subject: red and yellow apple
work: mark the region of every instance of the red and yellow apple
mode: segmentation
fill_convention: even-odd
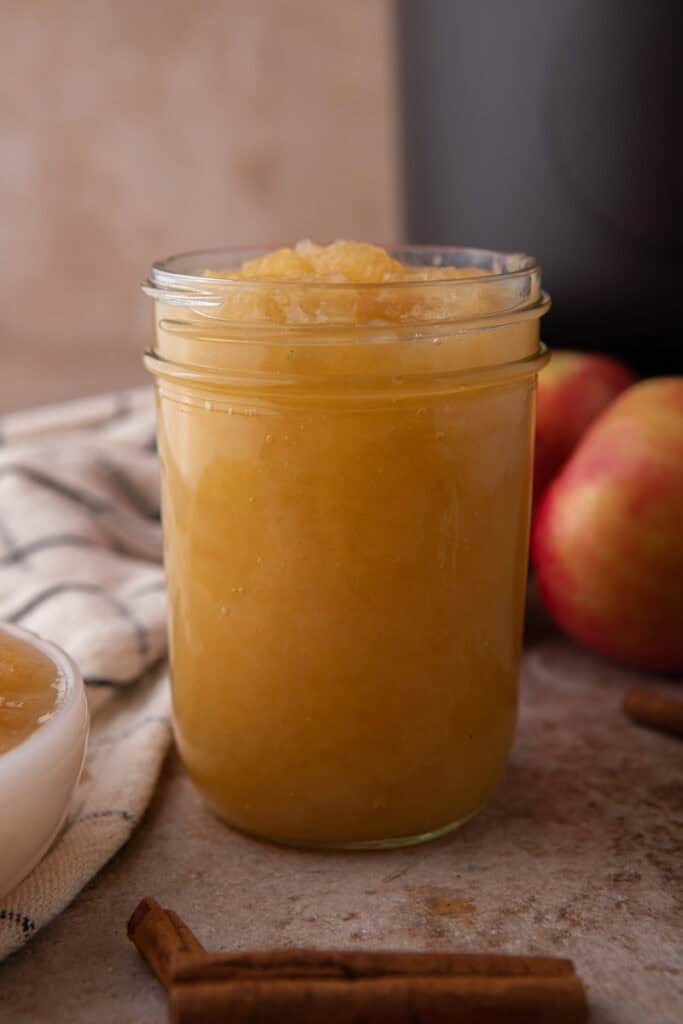
[[[536,439],[534,463],[534,498],[536,502],[572,451],[590,424],[618,394],[635,382],[635,377],[627,367],[613,357],[570,350],[559,350],[554,353],[549,364],[539,377],[537,400]]]
[[[532,533],[532,554],[541,595],[550,614],[569,635],[589,648],[620,661],[654,670],[683,671],[683,376],[647,380],[630,387],[596,420],[545,494],[537,510]]]

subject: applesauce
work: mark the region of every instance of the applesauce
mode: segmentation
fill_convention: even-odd
[[[0,755],[16,747],[52,716],[58,703],[62,687],[62,677],[57,665],[43,652],[15,635],[3,629],[0,624]]]
[[[459,249],[380,249],[370,246],[305,244],[279,253],[232,251],[189,254],[155,265],[145,290],[155,298],[155,343],[145,362],[156,376],[175,732],[183,762],[207,801],[226,821],[242,830],[282,842],[343,847],[398,845],[436,836],[466,820],[486,801],[500,776],[513,739],[526,572],[535,379],[545,357],[539,342],[539,318],[548,306],[536,264],[529,257]]]

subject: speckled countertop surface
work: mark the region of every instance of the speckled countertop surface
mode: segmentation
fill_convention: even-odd
[[[0,1018],[8,1024],[100,1022],[163,1022],[166,1008],[161,990],[125,937],[125,921],[141,896],[152,895],[178,911],[209,949],[302,945],[377,948],[524,952],[572,957],[587,986],[594,1024],[678,1024],[683,1018],[683,742],[633,726],[620,713],[623,690],[640,677],[594,658],[567,644],[537,615],[531,622],[523,668],[521,717],[516,747],[505,777],[492,803],[462,830],[431,845],[386,853],[323,854],[278,848],[231,833],[199,802],[174,753],[169,757],[159,790],[147,817],[131,841],[61,917],[0,968]]]

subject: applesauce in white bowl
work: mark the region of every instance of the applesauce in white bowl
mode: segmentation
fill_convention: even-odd
[[[64,822],[71,797],[79,778],[85,754],[88,731],[88,713],[83,682],[77,666],[60,648],[17,626],[0,623],[0,898],[15,887],[43,857]]]

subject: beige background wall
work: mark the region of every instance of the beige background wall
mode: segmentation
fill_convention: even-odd
[[[0,225],[0,411],[143,380],[138,354],[147,340],[151,312],[137,287],[152,259],[194,247],[344,236],[390,240],[398,236],[397,154],[390,0],[96,0],[2,0],[0,47]]]

